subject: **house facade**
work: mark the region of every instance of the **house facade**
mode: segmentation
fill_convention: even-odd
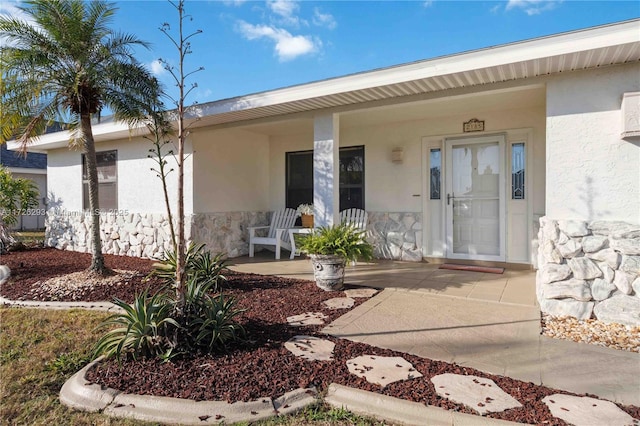
[[[369,213],[368,229],[377,257],[409,261],[452,259],[530,265],[541,270],[538,287],[584,275],[584,284],[567,283],[564,297],[550,297],[547,310],[554,310],[557,300],[572,299],[584,313],[593,308],[594,298],[576,295],[596,279],[605,279],[610,289],[616,278],[638,288],[640,221],[640,130],[638,106],[640,87],[640,20],[614,24],[198,105],[191,113],[185,172],[185,202],[189,236],[216,251],[223,251],[234,257],[248,253],[248,226],[268,224],[269,212],[310,202],[314,203],[316,226],[336,223],[340,209],[360,207]],[[118,122],[95,125],[100,181],[104,248],[108,253],[155,257],[169,248],[168,227],[160,182],[147,155],[151,145],[141,129],[133,130]],[[51,200],[47,226],[48,245],[85,252],[89,245],[84,209],[88,206],[81,153],[67,149],[68,134],[61,132],[42,136],[32,147],[48,152],[48,183]],[[575,268],[603,267],[597,272],[565,271],[574,258],[589,259]],[[623,240],[624,249],[612,248],[611,239]],[[594,244],[582,248],[584,238]]]

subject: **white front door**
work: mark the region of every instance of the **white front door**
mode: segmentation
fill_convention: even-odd
[[[472,138],[446,139],[446,235],[447,257],[453,259],[463,259],[505,261],[505,177],[504,144],[505,139],[503,135]]]

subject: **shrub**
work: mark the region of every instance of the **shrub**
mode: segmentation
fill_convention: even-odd
[[[118,327],[108,332],[97,342],[94,350],[95,356],[115,357],[119,360],[123,357],[130,356],[134,358],[156,356],[164,360],[169,360],[181,351],[198,350],[213,352],[225,349],[229,343],[244,338],[246,330],[234,320],[243,310],[237,308],[235,299],[222,294],[212,295],[226,278],[221,274],[228,264],[223,253],[212,256],[210,252],[204,250],[204,245],[191,244],[186,255],[187,280],[185,283],[183,297],[184,304],[179,305],[178,296],[166,290],[150,297],[145,293],[137,296],[131,305],[116,299],[115,304],[123,309],[124,313],[112,315],[100,325],[103,326],[114,325]],[[168,255],[164,261],[155,264],[152,274],[158,276],[168,284],[175,283],[176,257],[174,253]]]
[[[229,265],[224,253],[220,253],[212,257],[209,251],[204,250],[205,244],[196,245],[192,242],[189,246],[185,255],[185,266],[187,281],[189,281],[197,275],[200,281],[206,282],[209,289],[215,292],[226,278],[223,274],[224,269]],[[153,265],[154,269],[152,274],[162,279],[166,284],[173,285],[175,281],[177,258],[175,251],[166,254],[165,259]]]
[[[245,338],[245,329],[233,319],[245,310],[236,308],[236,300],[232,297],[225,297],[222,293],[213,297],[205,297],[199,307],[199,311],[195,317],[191,320],[191,330],[193,338],[193,343],[199,348],[208,352],[214,352],[226,349],[228,343]]]
[[[99,327],[116,326],[118,327],[107,332],[97,343],[94,349],[95,357],[102,355],[108,358],[115,356],[118,360],[129,355],[135,359],[139,356],[145,357],[152,356],[166,356],[174,349],[175,345],[169,338],[172,327],[179,328],[180,326],[176,320],[171,317],[173,310],[173,303],[165,294],[159,293],[149,297],[146,291],[136,297],[131,305],[117,298],[114,303],[125,311],[123,313],[115,314],[107,318]]]
[[[352,225],[346,224],[341,224],[328,227],[322,227],[315,230],[309,235],[300,235],[296,242],[302,252],[309,254],[328,255],[335,255],[343,257],[346,260],[354,261],[358,259],[369,260],[373,257],[373,246],[365,240],[365,231],[360,230]]]

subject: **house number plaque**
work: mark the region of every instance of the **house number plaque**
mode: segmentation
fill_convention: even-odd
[[[484,131],[485,123],[484,121],[481,121],[475,118],[468,120],[468,122],[463,122],[463,131],[466,132],[473,132]]]

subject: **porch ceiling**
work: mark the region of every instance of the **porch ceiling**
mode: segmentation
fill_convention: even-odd
[[[385,100],[503,82],[559,73],[640,61],[640,19],[620,23],[438,58],[265,92],[198,105],[193,115],[198,118],[195,127],[222,125],[284,115]],[[93,129],[96,140],[114,139],[114,135],[129,131],[124,124],[111,124],[103,126],[99,125]],[[34,149],[48,149],[68,139],[63,131],[57,134],[46,135],[33,145]]]

